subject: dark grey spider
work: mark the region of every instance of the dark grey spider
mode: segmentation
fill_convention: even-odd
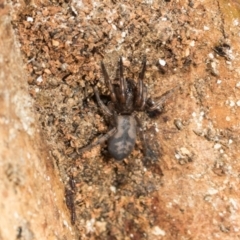
[[[122,58],[120,58],[119,65],[118,78],[116,83],[111,81],[109,77],[103,62],[101,62],[101,67],[105,81],[110,91],[110,97],[111,101],[106,105],[101,100],[97,86],[94,87],[94,91],[98,104],[102,110],[111,120],[113,126],[111,130],[104,135],[98,137],[96,141],[78,150],[79,155],[80,154],[91,148],[108,140],[108,151],[113,158],[117,160],[122,160],[127,157],[128,157],[134,148],[138,131],[143,144],[144,155],[151,153],[149,146],[146,141],[144,132],[140,121],[134,113],[136,111],[143,111],[152,112],[157,111],[161,112],[165,102],[172,90],[169,91],[162,95],[160,99],[155,102],[150,98],[147,97],[147,88],[143,83],[146,67],[146,60],[144,57],[142,70],[139,75],[138,82],[137,84],[132,80],[127,78],[125,79],[123,75],[123,65]]]

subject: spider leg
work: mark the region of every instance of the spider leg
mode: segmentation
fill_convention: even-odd
[[[147,94],[147,87],[145,86],[143,86],[142,100],[141,104],[139,108],[139,110],[142,110],[140,111],[144,110],[145,104],[146,106]]]
[[[108,107],[104,104],[99,95],[99,92],[97,86],[94,86],[94,91],[98,104],[103,111],[107,116],[112,116],[113,114]]]
[[[137,92],[136,96],[137,95],[135,103],[135,106],[140,109],[143,104],[143,97],[144,93],[145,89],[144,91],[144,86],[143,81],[146,69],[146,58],[144,57],[143,61],[143,65],[142,70],[139,75],[137,87]]]
[[[150,112],[156,110],[160,111],[161,113],[163,109],[166,102],[173,93],[175,90],[179,88],[179,86],[176,87],[164,93],[158,100],[154,101],[153,99],[149,98],[148,97],[146,104],[147,102],[146,106],[147,104],[147,108],[146,110]]]
[[[103,62],[101,62],[101,68],[103,73],[104,79],[110,91],[110,95],[111,99],[112,102],[116,102],[117,101],[116,99],[116,95],[114,91],[112,83],[108,75],[107,71]]]
[[[78,149],[77,148],[77,152],[79,155],[86,151],[87,151],[96,146],[100,144],[101,144],[109,139],[117,130],[118,129],[114,128],[110,130],[110,131],[103,135],[98,136],[96,140],[96,141],[93,142],[85,147]]]
[[[120,80],[120,100],[122,104],[125,104],[126,102],[126,81],[123,75],[123,65],[122,58],[121,56],[119,60],[119,64]]]

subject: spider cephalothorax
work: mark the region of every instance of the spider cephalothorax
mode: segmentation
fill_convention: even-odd
[[[127,78],[125,80],[123,73],[123,65],[122,58],[119,59],[119,68],[117,80],[113,83],[110,79],[103,62],[101,63],[101,67],[106,85],[108,86],[110,93],[110,97],[111,101],[106,105],[101,100],[97,86],[94,87],[94,91],[98,104],[104,113],[112,119],[112,129],[104,135],[99,137],[96,141],[81,149],[77,152],[81,153],[99,144],[108,140],[108,151],[113,158],[117,160],[122,160],[128,156],[134,148],[138,132],[143,143],[144,154],[147,154],[148,150],[148,145],[145,139],[145,135],[140,121],[134,112],[137,111],[150,111],[162,110],[165,101],[170,92],[165,93],[156,103],[150,98],[147,97],[147,88],[143,82],[146,66],[146,59],[143,60],[143,66],[138,79],[137,83],[132,80]]]

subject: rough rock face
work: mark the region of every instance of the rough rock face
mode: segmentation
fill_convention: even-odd
[[[49,148],[44,143],[44,138],[40,132],[39,124],[33,110],[33,101],[29,95],[27,87],[27,77],[25,73],[19,47],[16,41],[16,37],[13,33],[10,18],[6,13],[10,10],[4,4],[3,8],[7,12],[0,12],[0,67],[1,71],[0,76],[0,103],[1,107],[0,120],[0,197],[0,226],[0,240],[24,239],[28,240],[35,239],[75,239],[74,235],[64,201],[63,186],[60,182],[57,172],[53,169],[53,160],[49,156]]]
[[[133,1],[53,1],[15,2],[10,5],[0,4],[0,97],[1,109],[0,122],[1,146],[0,190],[1,196],[0,239],[218,239],[236,239],[240,237],[239,187],[240,155],[239,146],[240,76],[239,21],[240,7],[236,1]],[[168,90],[176,89],[166,103],[164,111],[161,115],[138,114],[144,127],[149,145],[158,152],[157,159],[144,161],[142,145],[139,138],[131,155],[122,162],[116,162],[104,153],[106,146],[98,146],[79,156],[77,149],[91,143],[95,138],[111,129],[111,121],[100,112],[93,96],[92,86],[98,84],[102,99],[108,100],[108,92],[100,70],[100,61],[104,61],[110,76],[114,80],[119,55],[123,57],[126,76],[137,81],[143,56],[147,56],[147,71],[145,79],[149,94],[157,99]]]

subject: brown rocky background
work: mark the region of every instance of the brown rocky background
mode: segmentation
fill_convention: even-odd
[[[186,1],[51,1],[20,1],[0,1],[0,132],[1,136],[0,181],[0,239],[6,240],[17,239],[162,239],[170,240],[181,239],[240,239],[240,196],[239,192],[240,172],[240,126],[239,122],[240,104],[240,68],[239,27],[240,1]],[[97,107],[92,88],[97,83],[103,99],[108,93],[100,71],[100,61],[104,61],[110,75],[114,79],[119,56],[123,56],[125,76],[137,80],[143,57],[147,56],[147,70],[145,80],[150,95],[157,99],[168,90],[174,89],[161,115],[150,116],[145,113],[139,113],[149,143],[158,154],[156,159],[146,162],[142,153],[141,141],[137,140],[136,148],[124,162],[117,162],[105,155],[105,146],[98,146],[82,155],[78,154],[76,150],[88,144],[98,136],[107,132],[110,127],[108,121]]]

